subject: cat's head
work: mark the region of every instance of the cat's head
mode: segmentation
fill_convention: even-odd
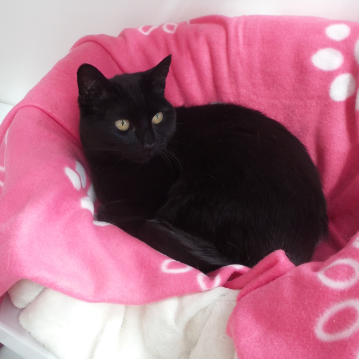
[[[162,151],[175,132],[176,117],[174,108],[164,97],[166,79],[171,61],[171,54],[154,67],[146,71],[129,74],[124,74],[108,79],[94,66],[87,64],[80,65],[77,74],[77,78],[79,93],[78,101],[80,110],[80,136],[85,153],[89,156],[114,157],[137,163],[146,163],[157,154]]]

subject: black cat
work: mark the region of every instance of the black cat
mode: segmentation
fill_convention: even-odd
[[[328,234],[326,204],[317,170],[301,142],[279,123],[254,110],[231,104],[219,104],[174,108],[164,97],[165,84],[171,60],[169,55],[153,68],[143,72],[119,75],[107,80],[94,66],[83,64],[78,71],[80,122],[80,135],[84,151],[90,167],[94,188],[101,205],[97,218],[114,224],[166,255],[196,268],[205,273],[226,265],[236,263],[252,266],[274,250],[283,249],[295,265],[309,261],[319,240]]]

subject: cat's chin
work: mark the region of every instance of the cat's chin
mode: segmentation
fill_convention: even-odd
[[[158,152],[154,152],[140,157],[128,159],[131,162],[137,164],[144,164],[149,162],[158,155]]]

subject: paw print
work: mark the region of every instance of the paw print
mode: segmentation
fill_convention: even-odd
[[[349,338],[355,335],[359,332],[359,298],[352,298],[346,293],[354,287],[358,288],[359,282],[359,262],[354,258],[341,258],[336,260],[318,272],[317,277],[323,286],[329,291],[343,293],[342,297],[346,297],[346,299],[335,303],[331,303],[318,317],[314,329],[317,338],[323,342],[329,343]],[[329,95],[332,100],[337,102],[344,101],[353,96],[357,90],[355,105],[355,109],[359,111],[359,92],[355,78],[352,72],[354,71],[358,72],[359,60],[359,38],[355,42],[352,55],[351,53],[339,51],[341,41],[352,41],[353,37],[350,38],[351,28],[346,24],[334,24],[325,28],[325,33],[331,42],[332,46],[318,50],[311,58],[313,65],[323,71],[329,72],[341,69],[341,73],[335,76],[330,85],[329,90]],[[351,245],[355,248],[359,249],[359,235],[353,241]],[[344,71],[346,59],[349,60],[350,67],[350,72]],[[351,61],[353,55],[355,62]]]
[[[333,71],[341,68],[345,60],[343,53],[339,50],[333,47],[329,47],[318,50],[311,58],[313,65],[323,71]],[[330,85],[329,94],[331,99],[338,102],[343,101],[352,96],[353,96],[356,90],[356,81],[354,75],[348,72],[346,72],[336,76]],[[326,36],[337,43],[345,40],[349,37],[351,30],[347,24],[334,24],[327,27],[325,31]],[[354,55],[357,63],[359,66],[359,38],[354,46]],[[357,94],[355,108],[359,111],[359,90]]]
[[[355,320],[352,324],[351,318],[354,316],[358,317],[359,313],[359,300],[355,299],[350,299],[335,305],[326,311],[319,320],[315,329],[315,332],[318,338],[324,342],[332,342],[348,338],[358,331],[359,327],[359,321]],[[333,328],[327,328],[330,327],[329,323],[337,322],[341,322],[339,321],[350,323],[350,324],[338,331],[333,331]]]
[[[355,298],[351,298],[332,305],[321,314],[318,319],[314,329],[317,338],[324,342],[333,342],[348,338],[359,331],[359,299]],[[322,284],[334,291],[347,291],[351,288],[359,283],[359,263],[353,258],[342,258],[336,260],[318,272],[318,278]],[[357,248],[357,239],[353,241],[352,245]]]
[[[183,274],[192,271],[194,268],[184,264],[176,261],[172,259],[167,259],[162,262],[161,267],[162,272],[169,274]],[[202,291],[206,291],[218,287],[221,283],[221,277],[218,273],[214,278],[207,277],[204,273],[197,273],[196,280],[201,290]]]
[[[224,280],[225,282],[225,278],[222,278],[219,273],[214,277],[210,277],[202,273],[197,273],[194,278],[198,285],[201,291],[207,291],[219,287]],[[162,262],[161,266],[161,270],[163,273],[176,275],[180,274],[184,274],[192,271],[194,268],[169,258],[167,258]],[[229,270],[233,269],[238,273],[242,274],[246,272],[246,268],[242,265],[227,265]]]
[[[179,24],[173,23],[166,23],[161,26],[161,27],[163,31],[170,34],[174,34],[176,32],[178,25]],[[158,28],[159,27],[153,26],[143,26],[139,28],[138,27],[138,31],[144,35],[148,36],[154,30]]]
[[[65,167],[65,173],[72,184],[77,191],[86,190],[87,184],[87,178],[85,170],[83,166],[77,160],[76,162],[75,171],[69,167]],[[94,217],[94,205],[96,198],[92,183],[87,187],[87,196],[80,198],[80,206],[84,209],[89,210]],[[94,220],[93,223],[98,226],[105,226],[110,224],[105,222]]]

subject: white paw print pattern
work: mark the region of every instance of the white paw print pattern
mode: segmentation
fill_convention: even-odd
[[[324,311],[318,319],[314,329],[317,338],[324,342],[332,342],[348,338],[359,331],[359,299],[355,298],[350,298],[333,305]],[[359,264],[354,258],[342,258],[336,260],[318,272],[318,279],[327,287],[336,291],[346,291],[351,288],[359,282]],[[359,249],[358,240],[359,242],[359,236],[352,242],[352,246]],[[336,323],[342,323],[345,322],[345,325],[336,326]]]
[[[162,262],[161,269],[164,273],[171,274],[181,274],[189,272],[193,270],[194,268],[184,264],[176,261],[172,259],[167,259]],[[196,277],[197,283],[198,281],[199,286],[202,291],[206,291],[215,288],[219,286],[221,281],[221,278],[219,274],[213,280],[202,273],[198,273]]]
[[[342,258],[344,259],[339,259],[335,261],[323,269],[319,273],[318,271],[318,276],[321,282],[328,287],[337,290],[341,290],[348,289],[357,283],[359,279],[359,263],[351,258]],[[332,278],[326,274],[326,272],[340,265],[344,267],[350,268],[351,275],[345,278],[336,279],[338,278]]]
[[[359,298],[346,298],[346,300],[333,304],[322,313],[318,319],[315,325],[314,331],[318,339],[324,342],[333,342],[349,338],[353,335],[359,332]],[[336,260],[318,272],[318,278],[322,284],[334,291],[342,291],[343,295],[351,288],[359,283],[359,262],[353,258],[342,258]],[[333,41],[332,46],[318,50],[311,58],[313,65],[323,71],[332,71],[340,69],[344,63],[345,58],[342,52],[336,48],[336,43],[346,40],[352,31],[347,24],[334,24],[329,26],[325,29],[325,33],[328,38]],[[355,104],[355,109],[359,111],[359,92],[355,78],[350,72],[343,72],[335,77],[330,84],[329,95],[332,100],[338,102],[347,100],[357,92]],[[357,65],[359,65],[359,38],[354,45],[353,54]],[[359,249],[359,234],[356,239],[352,242],[352,247]]]
[[[172,259],[167,259],[162,262],[161,268],[162,272],[169,274],[181,274],[189,272],[195,268],[176,261]],[[221,283],[221,277],[219,273],[213,278],[209,277],[202,273],[198,273],[196,277],[197,282],[201,290],[204,291],[210,290],[218,287]],[[241,270],[246,267],[242,265],[230,265],[227,267],[231,267],[237,271]]]
[[[167,259],[162,263],[161,268],[161,270],[165,273],[177,274],[184,273],[191,271],[194,268],[187,265],[182,264],[172,259]],[[172,266],[170,265],[174,263],[179,265]]]
[[[331,99],[338,102],[344,101],[355,94],[356,88],[356,81],[354,76],[350,73],[346,72],[335,77],[330,86],[329,93]],[[318,68],[323,71],[333,71],[338,69],[344,64],[344,56],[341,51],[333,47],[329,47],[318,50],[312,57],[312,63]],[[341,42],[348,38],[351,32],[350,27],[346,24],[334,24],[329,26],[325,29],[325,33],[328,38],[336,42]],[[359,38],[355,45],[354,52],[354,56],[359,66]],[[358,89],[355,108],[359,111],[359,91]],[[336,46],[334,42],[332,46]]]
[[[189,272],[193,270],[194,268],[184,264],[176,261],[172,259],[167,259],[162,262],[161,268],[162,272],[169,274],[181,274]],[[219,286],[221,282],[221,277],[218,273],[213,279],[208,277],[202,273],[198,273],[196,277],[199,286],[202,291],[206,291],[215,288]]]
[[[150,35],[153,30],[157,29],[161,29],[165,32],[169,34],[174,34],[176,31],[179,24],[175,23],[166,23],[160,26],[150,26],[148,25],[142,26],[139,28],[138,29],[139,32],[146,36]],[[187,24],[190,24],[190,21],[187,21]]]
[[[317,323],[315,330],[317,337],[321,340],[325,342],[331,342],[339,340],[348,338],[356,332],[359,328],[359,299],[350,299],[337,304],[336,304],[327,310],[320,318]],[[353,309],[356,311],[356,320],[348,325],[347,327],[342,329],[339,331],[331,333],[326,330],[326,325],[331,322],[335,322],[335,316],[340,314],[341,311]]]
[[[76,162],[75,171],[69,167],[65,167],[64,171],[70,181],[76,190],[80,191],[86,189],[87,183],[87,178],[85,170],[83,166],[77,160]],[[89,210],[93,216],[94,214],[94,203],[96,198],[92,184],[89,184],[87,191],[87,196],[80,198],[80,206],[84,209]],[[104,226],[111,225],[108,223],[94,220],[93,223],[98,226]]]

